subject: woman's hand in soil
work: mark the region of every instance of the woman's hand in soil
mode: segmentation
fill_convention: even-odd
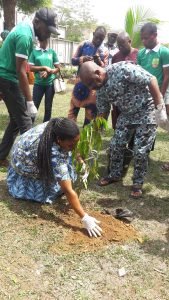
[[[84,226],[87,230],[91,238],[93,235],[94,237],[101,236],[102,230],[97,224],[98,224],[101,222],[95,219],[95,218],[90,216],[87,214],[86,213],[82,219],[82,222]]]

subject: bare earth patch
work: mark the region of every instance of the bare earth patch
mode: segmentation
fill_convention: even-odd
[[[69,210],[68,214],[63,215],[59,216],[64,220],[65,223],[70,225],[70,228],[76,228],[68,231],[63,240],[53,244],[49,250],[55,253],[59,254],[63,254],[64,252],[75,253],[80,252],[78,253],[95,251],[112,242],[116,242],[120,243],[131,240],[141,240],[139,233],[135,230],[133,226],[125,223],[116,219],[111,216],[107,215],[101,214],[103,213],[90,211],[89,214],[93,216],[100,221],[103,232],[102,236],[97,238],[91,238],[87,235],[85,230],[79,230],[82,226],[79,217],[75,215],[75,213]]]

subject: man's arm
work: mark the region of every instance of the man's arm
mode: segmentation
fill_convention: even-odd
[[[160,104],[163,103],[163,97],[160,91],[157,80],[155,76],[153,76],[150,81],[149,85],[149,89],[154,101],[155,107]]]
[[[57,74],[60,70],[60,64],[56,63],[58,64],[54,64],[55,69],[53,69],[51,70],[51,74]]]
[[[55,68],[55,69],[52,70],[52,74],[57,74],[60,70],[60,65],[58,57],[56,52],[53,50],[53,64]]]
[[[169,84],[169,67],[165,67],[164,69],[163,67],[163,80],[161,88],[161,92],[163,96],[163,98],[165,94],[168,86]]]
[[[80,43],[76,50],[76,51],[73,56],[72,59],[72,65],[75,66],[79,66],[83,63],[87,61],[92,61],[93,59],[93,57],[92,56],[84,55],[82,57],[83,48],[85,44],[85,42],[81,42],[83,43]]]
[[[157,79],[154,77],[152,77],[149,84],[149,89],[154,101],[155,107],[155,114],[157,125],[158,125],[163,128],[163,129],[168,130],[168,121],[165,104],[164,103],[163,97],[159,89]]]
[[[19,81],[19,85],[22,93],[26,100],[27,104],[27,111],[30,116],[31,117],[35,117],[37,113],[37,109],[32,99],[31,92],[29,86],[29,84],[26,72],[27,61],[25,58],[17,57],[16,58],[16,72],[18,76]]]
[[[105,67],[108,66],[108,61],[109,55],[108,48],[107,50],[104,46],[103,53],[103,62],[101,59],[101,67]]]
[[[16,58],[16,70],[18,77],[19,81],[19,85],[23,94],[26,99],[26,101],[32,101],[32,98],[29,86],[29,84],[26,72],[27,60],[25,58],[17,57]]]
[[[97,111],[98,111],[97,115],[106,119],[107,120],[109,115],[111,106],[108,100],[107,94],[105,90],[104,91],[104,87],[100,88],[102,89],[96,91],[96,103]]]

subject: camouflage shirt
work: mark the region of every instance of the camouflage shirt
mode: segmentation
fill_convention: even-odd
[[[156,124],[155,117],[155,108],[153,99],[149,91],[148,86],[153,76],[148,72],[141,67],[131,62],[122,61],[109,66],[106,69],[108,79],[105,85],[101,89],[97,91],[97,108],[99,114],[104,113],[109,113],[112,104],[116,105],[120,113],[120,118],[123,118],[123,121],[128,124]]]

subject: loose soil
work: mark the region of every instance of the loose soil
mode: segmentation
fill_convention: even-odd
[[[85,229],[81,229],[82,225],[78,216],[74,212],[70,211],[67,214],[60,216],[66,224],[69,224],[71,229],[68,231],[64,237],[64,239],[52,245],[49,250],[53,252],[58,254],[62,254],[65,252],[90,252],[95,251],[112,242],[121,243],[131,240],[136,240],[141,241],[141,237],[140,235],[131,224],[127,224],[109,215],[105,215],[99,212],[90,211],[89,214],[99,220],[102,228],[103,232],[102,236],[97,238],[90,238],[87,234]]]

